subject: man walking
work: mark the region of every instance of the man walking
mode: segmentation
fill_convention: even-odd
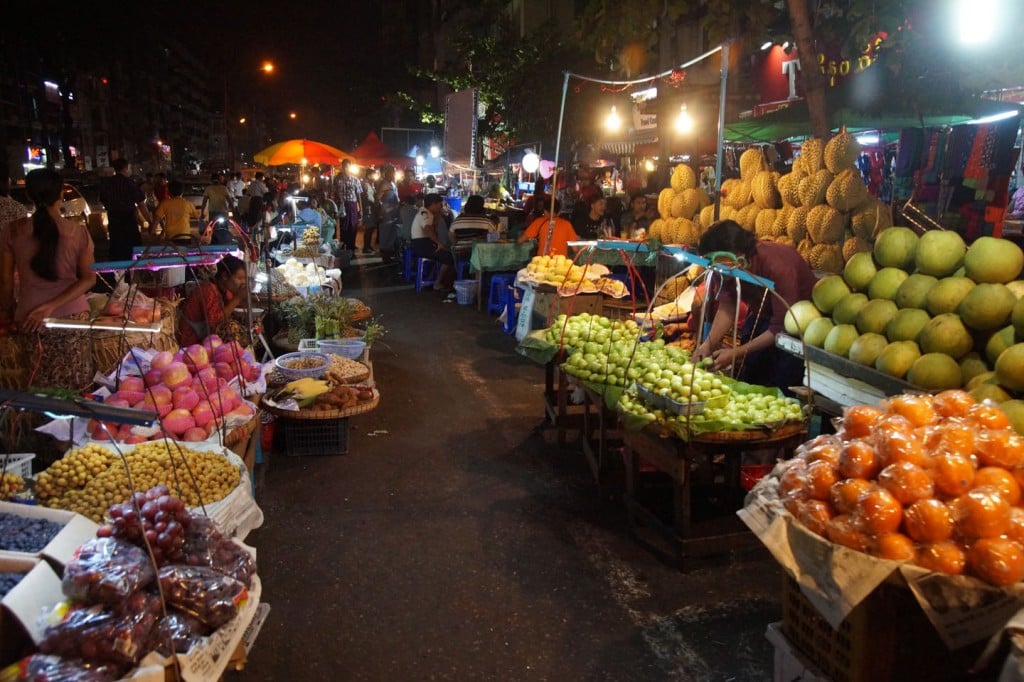
[[[141,245],[141,236],[136,216],[139,212],[146,222],[153,222],[145,203],[145,195],[131,178],[131,165],[126,158],[118,158],[113,163],[114,175],[103,179],[100,188],[100,200],[106,208],[108,217],[109,255],[112,261],[127,261],[132,259],[133,247]]]
[[[204,192],[202,203],[199,210],[201,219],[205,214],[208,220],[214,220],[219,217],[227,218],[229,212],[231,201],[227,187],[223,183],[224,176],[221,174],[213,174],[211,177],[211,184],[207,186]]]
[[[334,182],[334,196],[340,210],[339,235],[339,241],[345,249],[354,252],[355,250],[357,230],[361,215],[359,203],[362,190],[360,180],[349,173],[350,161],[346,158],[342,163],[341,170]]]

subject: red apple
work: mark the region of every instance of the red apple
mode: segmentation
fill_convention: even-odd
[[[198,442],[205,441],[208,436],[207,430],[201,427],[195,426],[186,430],[182,435],[182,440],[186,442]]]
[[[162,371],[174,361],[174,355],[168,351],[160,351],[154,355],[150,363],[152,369]]]
[[[124,438],[122,442],[127,445],[137,444],[147,442],[147,438],[143,436],[134,434],[130,434]]]
[[[131,375],[133,376],[127,376],[120,380],[119,387],[120,391],[144,391],[144,382],[142,377]]]
[[[182,435],[189,429],[195,427],[195,421],[190,411],[186,409],[172,409],[166,416],[161,419],[161,425],[167,430],[175,435]]]
[[[129,408],[133,403],[125,398],[120,392],[112,394],[104,402],[105,405],[113,407],[120,407]],[[139,395],[141,400],[142,393],[140,393]]]
[[[195,380],[203,386],[208,391],[213,391],[217,389],[217,379],[218,377],[216,369],[212,366],[208,366],[199,371],[196,375]]]
[[[237,374],[232,365],[226,362],[215,362],[213,365],[216,371],[218,377],[231,381]]]
[[[184,349],[183,355],[183,363],[194,373],[210,365],[207,349],[199,344],[193,344]]]
[[[112,299],[107,304],[104,310],[105,314],[117,317],[123,317],[125,312],[125,307],[123,301]]]
[[[172,398],[172,404],[175,409],[179,409],[192,410],[198,403],[200,398],[196,391],[191,387],[179,387],[173,391]]]
[[[157,369],[152,369],[144,376],[144,382],[146,386],[154,386],[161,385],[162,377],[162,371]]]
[[[219,347],[223,345],[223,341],[219,335],[215,334],[211,334],[206,337],[202,342],[204,346],[208,351],[212,351]]]
[[[192,410],[192,416],[197,426],[205,428],[209,426],[214,421],[214,413],[210,402],[205,400],[201,400]]]
[[[162,381],[163,385],[170,389],[191,384],[191,374],[188,368],[184,362],[173,362],[164,369],[162,376]]]

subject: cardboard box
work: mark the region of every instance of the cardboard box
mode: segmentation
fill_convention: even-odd
[[[0,502],[0,512],[31,518],[43,518],[63,526],[62,530],[37,554],[50,561],[58,572],[62,572],[64,566],[83,542],[95,536],[98,525],[92,521],[74,512],[52,509],[40,506]],[[16,558],[36,555],[13,552],[0,552],[0,557]]]
[[[790,641],[783,632],[781,623],[770,623],[767,628],[765,638],[774,645],[774,669],[773,678],[774,682],[830,682]]]
[[[0,572],[28,570],[26,576],[9,592],[0,601],[0,667],[14,663],[35,650],[42,638],[44,629],[40,623],[40,615],[64,598],[59,577],[47,563],[37,558],[2,558],[0,562]]]

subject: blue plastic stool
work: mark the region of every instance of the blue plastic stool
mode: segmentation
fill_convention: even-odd
[[[402,267],[400,275],[402,280],[406,282],[411,282],[415,278],[414,263],[415,255],[411,246],[406,245],[403,251],[403,258]]]
[[[518,315],[517,304],[522,301],[522,290],[513,285],[508,287],[506,294],[505,307],[505,319],[503,325],[503,330],[505,334],[509,335],[514,333],[517,326]]]
[[[419,258],[417,261],[415,289],[418,293],[425,288],[430,287],[435,283],[437,275],[437,268],[434,260],[427,258]]]
[[[465,280],[468,272],[469,266],[469,260],[456,260],[456,280]]]
[[[490,314],[500,314],[505,308],[508,295],[508,289],[513,286],[515,279],[515,273],[496,273],[491,276],[489,299],[486,311]]]

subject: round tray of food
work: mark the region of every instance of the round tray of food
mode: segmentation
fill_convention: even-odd
[[[337,385],[307,401],[303,401],[304,406],[297,410],[282,409],[265,396],[261,401],[262,408],[280,418],[303,420],[315,420],[336,419],[354,416],[371,411],[378,406],[380,399],[379,392],[375,389],[364,386]]]

